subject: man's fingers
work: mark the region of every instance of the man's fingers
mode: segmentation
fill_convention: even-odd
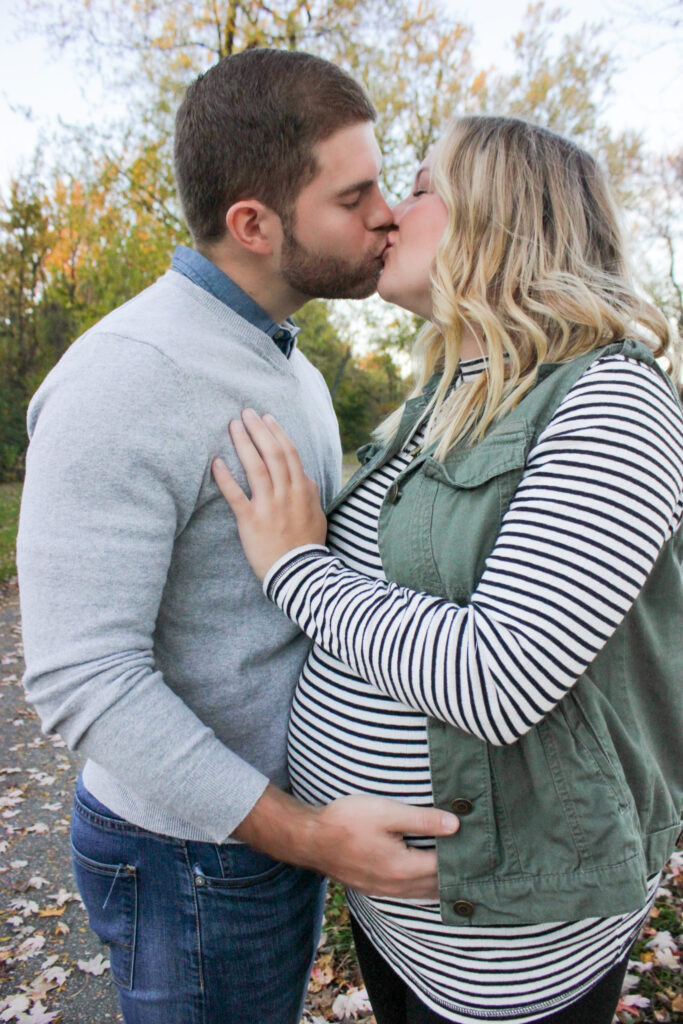
[[[212,473],[221,492],[237,518],[249,505],[249,500],[240,486],[235,480],[224,461],[219,457],[212,460]]]
[[[421,850],[414,848],[404,848],[400,854],[394,852],[390,861],[385,861],[383,868],[378,864],[359,885],[353,886],[370,895],[404,898],[438,899],[438,868],[436,850]]]
[[[422,808],[396,802],[396,807],[388,812],[387,827],[402,834],[434,836],[444,836],[454,834],[460,828],[460,821],[455,815],[435,808]]]

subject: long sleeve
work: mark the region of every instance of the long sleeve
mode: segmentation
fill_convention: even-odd
[[[207,443],[181,376],[173,362],[147,344],[105,336],[89,339],[86,353],[64,361],[44,384],[29,413],[32,434],[21,514],[18,551],[28,699],[36,706],[46,731],[58,731],[72,748],[82,751],[136,793],[177,819],[180,833],[189,826],[222,842],[248,811],[266,786],[268,780],[231,751],[168,684],[154,657],[154,633],[175,543],[191,516],[207,468]]]
[[[295,552],[275,566],[266,582],[266,594],[323,649],[344,662],[371,685],[407,705],[495,744],[513,743],[549,712],[582,674],[624,618],[655,563],[661,547],[680,523],[683,486],[683,423],[679,406],[657,372],[620,356],[597,360],[571,390],[531,452],[524,474],[503,521],[499,537],[467,607],[357,574],[324,550]]]

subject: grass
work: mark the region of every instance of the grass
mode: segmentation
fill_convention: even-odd
[[[16,574],[16,540],[19,511],[22,487],[21,483],[12,483],[0,484],[0,584]]]
[[[343,456],[342,469],[342,483],[345,484],[359,466],[359,464],[354,451],[350,452],[345,452]]]

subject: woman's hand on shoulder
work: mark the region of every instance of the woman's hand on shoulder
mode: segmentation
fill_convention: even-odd
[[[222,459],[216,457],[212,464],[212,471],[218,487],[234,513],[245,554],[257,576],[263,580],[271,566],[290,550],[308,544],[325,544],[327,525],[316,484],[306,475],[296,447],[271,414],[260,415],[248,408],[242,414],[242,420],[232,420],[229,429],[236,452],[244,468],[251,493],[249,498],[237,482]]]

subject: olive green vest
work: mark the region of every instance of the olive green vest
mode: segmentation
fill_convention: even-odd
[[[442,917],[444,921],[460,925],[517,924],[568,920],[633,912],[645,904],[647,879],[667,862],[680,830],[683,799],[683,761],[682,532],[666,543],[631,611],[568,695],[537,725],[512,745],[495,746],[432,718],[428,724],[431,776],[436,807],[456,810],[462,822],[458,833],[437,842]],[[651,351],[639,343],[624,340],[565,363],[541,365],[534,389],[475,446],[457,445],[441,465],[427,452],[417,457],[388,490],[379,517],[379,548],[387,580],[462,604],[468,603],[497,538],[502,519],[524,471],[528,453],[573,384],[596,357],[617,351],[656,367]],[[365,463],[332,505],[334,509],[366,476],[397,452],[423,412],[436,383],[433,379],[421,396],[408,402],[397,436],[388,446],[369,445],[358,454]]]

